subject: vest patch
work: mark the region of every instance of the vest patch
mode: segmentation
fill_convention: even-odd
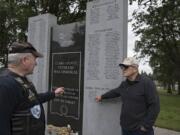
[[[30,109],[31,113],[34,118],[39,119],[41,115],[41,109],[40,105],[36,105],[34,106]]]

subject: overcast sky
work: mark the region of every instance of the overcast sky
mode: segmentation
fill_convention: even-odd
[[[133,57],[135,54],[134,50],[133,52],[135,41],[139,38],[137,37],[136,37],[132,30],[132,27],[130,21],[128,24],[128,55],[129,57]],[[139,68],[141,72],[142,70],[148,73],[152,73],[152,70],[148,63],[149,62],[144,62],[149,60],[145,59],[143,60],[140,61],[140,66]],[[128,11],[128,18],[130,19],[132,18],[132,14],[134,10],[138,8],[138,6],[134,4],[131,6],[129,4]]]

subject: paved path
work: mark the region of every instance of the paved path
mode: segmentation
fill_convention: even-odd
[[[180,132],[172,131],[173,130],[164,129],[156,127],[154,128],[155,134],[156,135],[180,135]]]

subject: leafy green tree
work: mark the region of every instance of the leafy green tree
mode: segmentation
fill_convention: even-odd
[[[7,53],[7,49],[8,45],[17,40],[22,41],[26,41],[27,39],[27,34],[28,18],[34,16],[46,13],[50,13],[55,15],[58,19],[58,23],[61,24],[69,23],[77,21],[84,20],[85,16],[86,4],[87,0],[39,0],[41,1],[31,0],[24,1],[18,0],[0,0],[0,49],[1,47],[0,54],[0,61],[4,63],[6,63],[7,59],[6,57],[8,52]]]
[[[135,33],[140,36],[140,40],[136,43],[135,51],[140,53],[140,57],[149,56],[150,58],[150,64],[153,68],[153,70],[156,75],[157,79],[169,85],[173,84],[174,81],[179,83],[179,95],[180,93],[180,1],[176,0],[161,0],[157,1],[153,0],[155,1],[151,1],[151,4],[147,6],[148,2],[145,6],[146,10],[142,10],[133,14],[136,21],[133,25]]]
[[[11,19],[12,14],[10,12],[11,7],[8,5],[10,4],[4,1],[0,1],[0,49],[1,47],[0,54],[0,62],[5,63],[5,62],[7,58],[7,46],[11,39],[12,37],[13,39],[13,33],[12,35],[13,30],[11,28],[12,24]]]

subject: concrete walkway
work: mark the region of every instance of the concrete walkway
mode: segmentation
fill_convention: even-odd
[[[166,129],[155,127],[154,130],[155,131],[155,135],[180,135],[180,132],[178,132]]]

